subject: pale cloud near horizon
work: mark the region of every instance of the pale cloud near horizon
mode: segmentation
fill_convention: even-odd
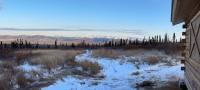
[[[115,39],[120,38],[142,38],[144,36],[143,32],[135,30],[136,31],[129,31],[131,30],[123,31],[112,31],[106,30],[108,31],[102,30],[103,31],[99,30],[94,31],[90,30],[53,30],[55,31],[49,30],[31,30],[33,31],[29,30],[1,30],[0,28],[0,35],[37,35],[50,36],[54,36],[71,37],[79,37],[96,38],[117,38]]]

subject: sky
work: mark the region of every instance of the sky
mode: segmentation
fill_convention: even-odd
[[[0,35],[46,35],[54,36],[79,37],[139,37],[150,36],[158,34],[164,35],[165,33],[169,33],[170,35],[175,32],[179,38],[182,31],[181,25],[172,26],[170,21],[171,11],[171,0],[0,0],[1,7],[0,12]]]

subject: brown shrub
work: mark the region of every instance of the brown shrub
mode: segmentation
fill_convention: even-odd
[[[146,61],[147,61],[147,63],[151,65],[156,64],[159,62],[159,58],[155,56],[149,56]]]
[[[64,65],[66,61],[64,57],[64,56],[57,55],[56,57],[56,54],[52,55],[46,54],[47,55],[43,55],[36,57],[32,58],[29,62],[32,64],[34,64],[39,65],[37,64],[43,65],[43,67],[49,70],[50,70],[57,67],[58,66]]]
[[[68,59],[67,61],[66,59],[66,64],[69,66],[73,66],[77,65],[77,62],[73,59]]]
[[[1,63],[0,64],[1,69],[3,69],[14,70],[15,65],[14,62],[10,61],[5,61]]]
[[[13,55],[13,50],[9,49],[0,49],[0,57],[3,58],[11,58]]]
[[[1,80],[0,81],[0,90],[10,90],[10,88],[9,81],[5,79]]]
[[[13,84],[12,79],[13,81],[14,75],[13,71],[9,70],[5,70],[2,75],[3,78],[0,79],[0,90],[10,90]]]
[[[79,65],[82,67],[84,71],[88,71],[90,74],[94,75],[100,72],[101,68],[99,64],[97,63],[95,63],[87,61],[81,61],[83,62],[79,62]]]
[[[44,68],[51,70],[52,68],[56,68],[57,66],[61,66],[65,64],[72,66],[75,66],[77,64],[74,60],[76,55],[77,55],[83,52],[82,50],[35,50],[34,49],[33,54],[41,53],[31,59],[29,62],[32,64],[40,64],[44,66]]]
[[[19,88],[23,88],[27,86],[28,84],[28,82],[23,72],[19,72],[16,78],[17,82],[17,84],[21,87]]]
[[[75,56],[79,54],[83,53],[83,50],[55,50],[51,49],[53,50],[33,50],[32,52],[33,54],[42,55],[48,55],[59,56],[66,57],[64,58],[68,60],[69,59],[74,59]]]
[[[107,49],[98,49],[96,50],[92,50],[92,55],[96,57],[104,57],[111,58],[115,58],[120,57],[118,56],[122,54],[119,53],[119,50]],[[121,50],[120,49],[120,51],[121,51]]]
[[[32,52],[29,50],[19,50],[21,51],[17,51],[16,54],[16,62],[19,64],[23,62],[25,60],[31,57],[32,56]]]

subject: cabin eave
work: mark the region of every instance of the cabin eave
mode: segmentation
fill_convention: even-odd
[[[200,0],[172,0],[172,4],[171,17],[171,21],[173,25],[175,25],[183,22],[188,23],[195,15],[200,9]]]

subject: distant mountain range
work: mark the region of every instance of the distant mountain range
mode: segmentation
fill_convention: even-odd
[[[47,44],[54,44],[55,40],[57,40],[59,44],[60,43],[73,43],[71,42],[75,43],[78,43],[83,41],[84,40],[85,42],[92,43],[99,43],[112,40],[111,38],[86,38],[70,37],[58,37],[50,36],[34,35],[31,36],[27,35],[0,35],[0,41],[2,41],[8,43],[12,41],[14,41],[18,39],[21,39],[29,41],[32,43]]]

